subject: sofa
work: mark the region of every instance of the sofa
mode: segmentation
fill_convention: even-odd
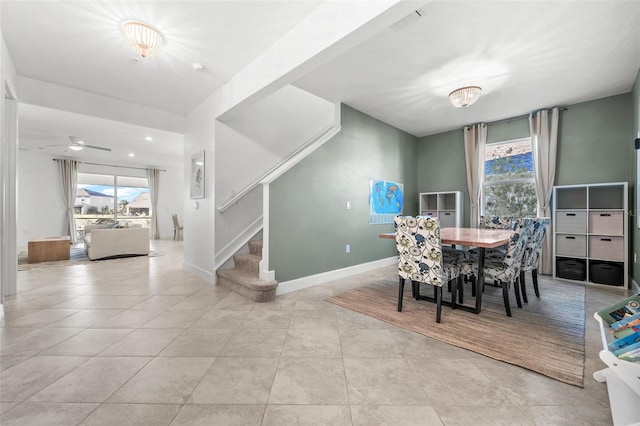
[[[119,224],[113,224],[111,228],[106,227],[102,224],[90,224],[85,226],[84,244],[88,257],[92,260],[116,257],[120,257],[142,255],[148,255],[150,251],[149,228],[144,228],[139,225],[126,226]]]

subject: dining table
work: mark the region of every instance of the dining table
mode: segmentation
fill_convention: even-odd
[[[453,304],[455,308],[469,311],[478,314],[481,312],[484,281],[484,270],[485,250],[488,248],[493,248],[508,244],[513,233],[513,230],[477,228],[450,227],[440,229],[440,234],[441,244],[453,245],[453,247],[462,246],[470,246],[478,248],[478,276],[475,282],[475,306],[471,307],[460,304]],[[395,239],[397,233],[393,232],[387,233],[380,233],[378,238],[389,239]]]

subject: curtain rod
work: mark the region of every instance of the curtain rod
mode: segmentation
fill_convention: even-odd
[[[79,163],[91,165],[103,166],[120,168],[124,168],[140,170],[148,170],[148,168],[136,167],[122,166],[118,165],[106,164],[79,161]],[[164,169],[157,169],[162,172],[166,172],[166,170]],[[53,159],[53,161],[62,160],[66,160],[64,159]]]
[[[529,117],[530,113],[529,113],[517,116],[499,120],[491,122],[485,123],[483,124],[491,125],[509,122]],[[567,107],[558,107],[559,112],[560,111],[564,111],[568,109]],[[541,110],[542,110],[547,108],[543,108],[543,109],[533,111],[534,113]]]

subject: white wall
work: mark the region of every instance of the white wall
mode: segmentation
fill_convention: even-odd
[[[6,46],[4,38],[0,32],[0,305],[4,300],[4,296],[16,294],[17,288],[17,262],[16,229],[17,214],[16,201],[17,123],[17,103],[15,99],[18,95],[16,70]],[[0,308],[0,318],[4,311]]]
[[[17,243],[18,249],[26,251],[29,240],[52,236],[67,235],[66,218],[66,211],[63,201],[63,195],[60,177],[57,164],[50,155],[37,152],[25,151],[18,151],[18,204]]]
[[[184,198],[183,194],[184,184],[184,176],[182,164],[177,164],[175,167],[167,168],[165,172],[160,172],[160,177],[157,214],[160,234],[161,239],[173,239],[173,229],[172,214],[177,214],[181,224],[184,218]]]
[[[183,268],[211,282],[216,281],[213,274],[215,253],[214,235],[215,219],[215,118],[216,105],[214,97],[210,97],[189,114],[187,121],[187,129],[184,140],[184,181],[183,185],[184,217],[183,225],[184,229],[184,261]],[[192,155],[205,150],[205,197],[197,200],[191,200],[189,182]]]
[[[26,250],[29,240],[49,236],[66,235],[66,217],[60,178],[57,164],[50,155],[44,153],[28,151],[19,151],[18,160],[18,210],[17,243],[19,249]],[[173,226],[171,214],[176,213],[182,219],[183,211],[183,175],[180,163],[173,168],[169,168],[160,174],[160,189],[158,197],[158,213],[161,239],[173,239]],[[96,166],[79,164],[79,172],[92,173],[117,174],[131,176],[146,177],[145,170]]]

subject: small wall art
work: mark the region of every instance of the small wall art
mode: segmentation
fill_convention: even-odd
[[[202,199],[205,195],[205,152],[203,151],[197,153],[192,156],[191,163],[190,190],[191,199]]]

